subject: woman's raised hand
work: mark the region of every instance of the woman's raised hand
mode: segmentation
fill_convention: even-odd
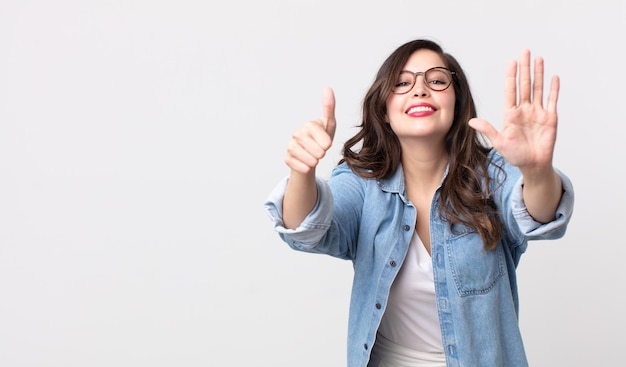
[[[323,92],[322,105],[323,109],[321,118],[307,122],[300,128],[294,132],[290,141],[287,147],[287,154],[284,162],[294,171],[305,174],[309,173],[315,168],[331,146],[334,136],[336,127],[335,112],[335,99],[333,90],[330,88],[325,88]]]
[[[507,69],[505,88],[505,110],[502,130],[498,132],[491,124],[484,120],[477,118],[469,120],[469,125],[482,133],[490,140],[495,149],[501,153],[508,162],[524,170],[544,169],[551,166],[557,131],[557,105],[560,83],[558,76],[552,77],[549,93],[547,99],[547,105],[544,109],[543,97],[544,89],[544,63],[541,57],[534,58],[534,74],[531,79],[530,51],[524,48],[520,55],[518,81],[518,63],[514,61],[510,62]]]

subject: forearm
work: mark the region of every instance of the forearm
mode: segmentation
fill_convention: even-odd
[[[523,196],[524,202],[529,213],[535,220],[542,223],[546,223],[555,219],[556,210],[561,200],[563,190],[561,180],[559,176],[552,167],[539,169],[522,171],[524,179],[523,190]]]
[[[317,200],[318,193],[315,178],[315,170],[313,169],[305,174],[292,170],[287,185],[283,201],[283,221],[285,228],[294,229],[298,227],[304,219],[313,209]]]

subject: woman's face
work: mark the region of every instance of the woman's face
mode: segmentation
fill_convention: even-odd
[[[436,91],[429,88],[424,81],[424,74],[419,74],[411,90],[403,94],[392,93],[387,100],[387,119],[392,129],[401,141],[412,138],[427,138],[431,137],[443,141],[452,124],[454,116],[455,96],[454,87],[451,85],[443,91]],[[403,70],[413,72],[423,72],[435,67],[445,67],[443,60],[435,51],[423,49],[413,53],[404,66]]]

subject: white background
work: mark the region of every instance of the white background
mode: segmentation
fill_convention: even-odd
[[[505,65],[526,47],[545,58],[547,74],[560,74],[559,127],[555,165],[571,177],[577,194],[575,213],[566,237],[557,241],[532,243],[518,268],[521,303],[520,321],[531,366],[614,366],[623,364],[624,316],[624,177],[624,41],[626,12],[623,0],[569,1],[319,1],[83,0],[0,0],[0,367],[43,366],[344,366],[351,264],[328,257],[292,252],[273,231],[262,204],[278,180],[288,173],[283,161],[290,134],[307,120],[320,117],[322,88],[329,85],[336,90],[338,128],[335,145],[318,170],[326,176],[339,157],[339,150],[359,122],[361,100],[381,62],[399,45],[416,37],[433,39],[458,58],[468,75],[481,115],[501,127]]]

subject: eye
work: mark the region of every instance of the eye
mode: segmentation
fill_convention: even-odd
[[[450,76],[446,71],[437,69],[432,69],[428,71],[427,76],[427,82],[432,85],[445,85],[449,84],[451,80]]]
[[[395,84],[395,88],[410,87],[413,83],[413,76],[412,74],[402,73],[398,78]]]

